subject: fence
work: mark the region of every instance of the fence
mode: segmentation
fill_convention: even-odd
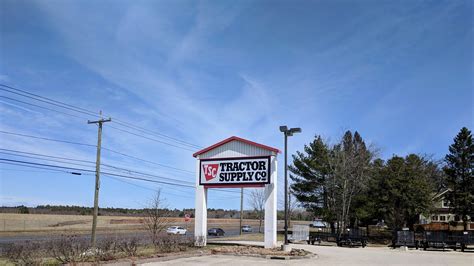
[[[293,225],[292,234],[292,240],[295,241],[307,241],[309,238],[309,226],[307,225]]]

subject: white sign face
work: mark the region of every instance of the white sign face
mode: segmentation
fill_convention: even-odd
[[[270,156],[266,156],[264,157],[254,157],[232,158],[206,159],[200,160],[200,185],[222,186],[231,185],[235,187],[237,185],[262,185],[270,183]]]

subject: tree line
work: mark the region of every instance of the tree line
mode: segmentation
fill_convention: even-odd
[[[349,227],[364,226],[382,221],[395,231],[405,227],[413,229],[421,214],[428,216],[434,209],[433,196],[448,189],[446,195],[451,212],[460,217],[466,231],[468,222],[474,217],[474,148],[471,131],[464,127],[456,136],[444,160],[435,160],[428,156],[412,154],[403,157],[394,155],[389,160],[382,160],[374,147],[367,145],[359,133],[348,131],[333,145],[318,135],[300,151],[293,155],[293,163],[289,166],[290,176],[292,181],[291,190],[293,194],[307,211],[329,223],[333,231],[339,233]]]

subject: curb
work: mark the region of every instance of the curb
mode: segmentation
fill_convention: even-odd
[[[301,259],[318,258],[317,254],[311,253],[304,256],[287,256],[273,255],[269,255],[249,254],[238,254],[222,253],[219,253],[215,254],[211,254],[211,256],[216,256],[220,255],[227,256],[249,257],[253,257],[266,259],[275,260],[296,260]]]

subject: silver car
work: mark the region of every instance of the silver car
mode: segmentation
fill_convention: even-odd
[[[243,225],[242,228],[242,232],[252,232],[253,230],[251,226],[249,225]]]

